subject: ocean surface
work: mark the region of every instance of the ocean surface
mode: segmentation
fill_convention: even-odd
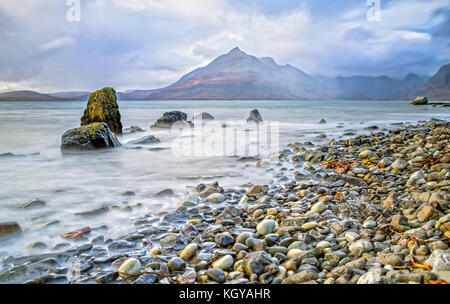
[[[237,161],[240,156],[212,155],[181,155],[172,151],[172,142],[181,135],[173,131],[149,129],[151,125],[166,111],[179,110],[187,113],[189,120],[195,114],[208,111],[220,124],[235,125],[244,124],[252,109],[259,109],[264,121],[279,124],[279,148],[284,149],[288,143],[309,141],[321,144],[332,138],[345,138],[344,133],[365,133],[364,128],[375,125],[380,127],[395,128],[392,123],[414,123],[432,118],[450,119],[450,108],[423,106],[409,106],[408,102],[398,101],[119,101],[123,127],[140,126],[146,132],[127,134],[118,137],[123,145],[118,149],[73,155],[62,155],[60,150],[61,136],[66,130],[78,127],[87,102],[0,102],[0,153],[14,153],[14,157],[0,156],[0,222],[17,221],[25,232],[0,241],[0,256],[15,256],[30,255],[26,247],[33,242],[44,242],[48,247],[41,252],[49,251],[52,246],[65,241],[59,236],[64,233],[87,226],[94,227],[107,226],[109,230],[100,232],[108,238],[115,238],[133,230],[133,221],[144,214],[174,209],[185,194],[201,182],[207,183],[216,180],[224,187],[236,187],[249,183],[267,184],[271,181],[273,172],[266,167],[257,167],[254,162]],[[151,134],[159,138],[162,142],[149,145],[131,145],[126,142]],[[45,207],[27,210],[17,208],[35,197],[47,202]],[[109,211],[93,216],[82,216],[75,213],[94,210],[103,206],[112,207]],[[155,194],[164,189],[172,189],[176,196],[156,199]],[[320,119],[325,119],[327,124],[319,124]],[[267,154],[262,159],[270,159]]]

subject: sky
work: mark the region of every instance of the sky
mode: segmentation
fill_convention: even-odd
[[[215,58],[237,46],[247,53],[260,57],[270,56],[280,64],[291,64],[312,75],[339,76],[365,75],[374,76],[385,75],[396,78],[403,78],[410,72],[431,76],[442,65],[450,62],[450,0],[291,0],[38,0],[0,0],[0,92],[16,90],[35,90],[41,92],[80,90],[92,91],[105,86],[112,86],[119,90],[160,88],[169,85],[191,70],[206,65]]]

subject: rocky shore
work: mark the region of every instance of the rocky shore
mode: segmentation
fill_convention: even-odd
[[[292,143],[260,169],[273,172],[273,181],[268,185],[241,185],[226,190],[217,183],[201,184],[181,201],[177,210],[144,215],[135,222],[136,231],[114,240],[90,236],[91,231],[105,228],[85,228],[62,235],[67,241],[46,254],[23,257],[8,257],[0,260],[0,283],[87,283],[174,284],[178,283],[349,284],[444,283],[450,280],[450,183],[450,122],[434,119],[415,125],[397,124],[388,130],[373,127],[370,134],[356,136],[350,139],[330,140],[319,147],[311,143]],[[67,250],[68,243],[75,242],[75,246]],[[1,231],[15,227],[11,223]]]

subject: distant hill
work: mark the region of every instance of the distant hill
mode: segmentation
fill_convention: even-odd
[[[12,92],[0,93],[0,101],[70,101],[75,100],[77,99],[67,98],[60,98],[46,94],[42,94],[37,92],[31,91],[14,91]]]
[[[48,95],[59,98],[73,99],[76,100],[88,100],[90,93],[91,92],[85,91],[69,91],[65,92],[63,92],[49,93],[45,94]]]
[[[167,87],[150,91],[138,91],[120,95],[121,99],[165,100],[169,99],[180,100],[206,100],[210,99],[265,100],[269,99],[280,100],[285,99],[289,100],[298,99],[319,99],[326,98],[326,94],[313,78],[302,71],[290,65],[279,65],[270,57],[259,58],[247,54],[236,47],[226,54],[219,56],[206,66],[197,69],[181,77],[178,81]]]
[[[361,100],[398,100],[408,96],[414,88],[426,81],[426,77],[421,77],[415,74],[409,73],[404,80],[395,79],[385,76],[372,77],[368,76],[336,77],[338,78],[320,77],[316,77],[317,80],[327,93],[328,99]]]
[[[414,98],[418,96],[426,96],[429,100],[444,101],[450,101],[450,64],[446,64],[439,69],[437,73],[430,78],[423,84],[419,86],[412,91],[409,96],[410,98]]]

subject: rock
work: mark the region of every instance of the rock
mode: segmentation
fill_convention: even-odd
[[[263,187],[256,185],[254,186],[253,186],[247,190],[246,195],[247,197],[252,198],[258,199],[267,194],[267,190],[266,187]]]
[[[383,265],[402,266],[404,265],[404,261],[398,254],[394,253],[390,253],[378,252],[377,255],[377,260]]]
[[[223,283],[225,280],[225,274],[223,270],[219,268],[211,268],[206,271],[208,278],[219,283]]]
[[[367,159],[371,160],[374,159],[378,159],[377,155],[372,151],[370,150],[365,150],[361,152],[360,153],[358,157],[361,159]]]
[[[217,181],[215,181],[207,186],[203,184],[198,185],[197,188],[198,193],[199,191],[199,195],[201,198],[205,198],[211,195],[212,194],[217,193],[222,194],[224,191],[225,190],[221,187],[219,185]]]
[[[206,200],[207,202],[214,203],[218,203],[222,202],[226,200],[226,198],[223,194],[217,193],[213,193],[207,197]]]
[[[1,223],[0,224],[0,238],[12,235],[17,233],[21,233],[23,231],[17,222],[3,222]]]
[[[151,127],[152,128],[170,128],[177,122],[186,122],[187,124],[187,117],[186,113],[179,111],[170,111],[172,112],[167,112],[163,113],[163,117],[159,118]]]
[[[178,205],[180,207],[186,207],[193,206],[197,205],[200,201],[198,197],[192,194],[188,194]]]
[[[172,196],[174,195],[174,191],[171,189],[165,189],[163,190],[162,190],[155,194],[154,197],[159,197],[157,198],[164,197]]]
[[[141,272],[142,266],[139,260],[135,258],[129,258],[122,264],[118,270],[119,275],[123,278],[127,278],[127,277],[139,274]]]
[[[319,202],[315,204],[311,207],[311,211],[314,211],[318,213],[322,213],[326,209],[326,205],[322,202]]]
[[[155,274],[144,274],[140,276],[134,283],[140,285],[140,284],[144,284],[146,285],[155,283],[158,279],[158,276]]]
[[[300,226],[302,227],[302,228],[307,230],[311,230],[318,227],[318,223],[314,221],[310,222],[308,222]]]
[[[128,127],[124,129],[123,128],[123,133],[131,133],[144,132],[144,129],[140,128],[142,127],[136,126],[130,126],[132,127]]]
[[[413,100],[410,104],[411,105],[424,105],[428,104],[428,99],[426,97],[422,96],[423,97],[418,97]]]
[[[255,109],[251,111],[249,117],[247,118],[247,122],[251,122],[249,121],[260,123],[258,122],[262,122],[263,120],[261,115],[257,109]]]
[[[20,209],[31,209],[46,206],[46,203],[43,201],[37,198],[35,198],[30,201],[26,203],[25,203],[18,208]]]
[[[408,163],[405,161],[401,159],[398,159],[392,163],[391,166],[392,168],[402,170],[408,167]]]
[[[87,227],[66,233],[60,236],[63,238],[72,240],[81,238],[85,235],[90,233],[91,231],[90,227]]]
[[[277,224],[274,220],[264,220],[257,225],[256,229],[258,233],[262,235],[266,235],[274,232]]]
[[[74,152],[87,151],[104,148],[110,148],[119,147],[120,143],[116,136],[111,131],[106,123],[91,123],[93,124],[86,125],[79,128],[75,128],[67,131],[63,134],[61,148],[62,152]]]
[[[191,243],[186,246],[180,254],[180,258],[181,258],[187,261],[191,260],[195,255],[198,249],[198,244],[196,243]]]
[[[446,250],[447,251],[441,250],[435,250],[426,261],[426,264],[430,265],[432,267],[432,271],[450,271],[450,251]]]
[[[424,176],[420,171],[416,171],[418,172],[413,173],[410,177],[407,183],[408,186],[412,186],[418,183],[418,181],[423,180]]]
[[[428,205],[427,205],[422,208],[422,210],[417,214],[417,218],[418,218],[420,222],[425,222],[431,220],[436,220],[440,218],[441,214],[439,211],[432,207]]]
[[[114,89],[109,87],[106,87],[102,89],[90,94],[87,106],[81,119],[81,126],[85,126],[89,125],[93,123],[106,123],[111,131],[117,134],[122,134],[122,130],[121,117],[118,106],[117,101],[116,93]]]
[[[282,284],[300,284],[309,281],[316,280],[318,279],[318,275],[316,271],[312,270],[305,270],[298,273],[289,276],[285,279],[283,280]]]
[[[319,122],[319,124],[326,124],[327,123],[325,119],[321,119]]]
[[[214,120],[214,117],[210,114],[206,112],[202,112],[202,113],[194,115],[192,119],[194,122],[194,124],[196,120],[209,121]]]
[[[75,215],[80,216],[92,216],[104,213],[108,211],[109,211],[109,207],[105,206],[103,207],[102,207],[88,211],[75,213]]]
[[[184,260],[182,258],[178,257],[173,257],[172,260],[171,258],[167,264],[168,268],[172,271],[182,271],[186,269],[186,264]]]
[[[346,232],[345,235],[346,240],[350,243],[356,240],[359,236],[357,233],[349,231],[350,232]]]
[[[251,252],[246,255],[244,259],[243,266],[243,268],[245,272],[249,277],[253,274],[260,275],[263,271],[266,266],[272,264],[271,256],[267,252],[261,251],[257,251],[255,252]]]
[[[395,195],[396,194],[392,193],[382,202],[381,206],[382,208],[387,209],[393,210],[394,209],[396,205]]]
[[[41,242],[34,242],[27,246],[27,250],[31,252],[32,252],[45,249],[47,248],[47,245],[45,243]]]
[[[221,269],[225,271],[229,269],[233,266],[234,261],[232,256],[230,255],[226,255],[215,261],[212,265],[213,268],[217,268]]]
[[[127,142],[127,144],[136,145],[141,145],[159,143],[160,141],[161,140],[152,135],[150,135],[134,140],[130,140],[132,141]]]
[[[381,268],[375,268],[377,269],[370,270],[366,273],[364,274],[358,279],[357,284],[380,284],[381,280],[382,271]]]
[[[431,242],[429,245],[430,249],[432,252],[436,250],[445,250],[449,247],[448,246],[445,242],[441,241],[434,241],[436,242]]]
[[[355,242],[354,242],[349,246],[349,250],[352,252],[359,250],[361,250],[361,252],[368,252],[372,250],[373,248],[373,246],[371,242],[367,240],[359,240]]]

